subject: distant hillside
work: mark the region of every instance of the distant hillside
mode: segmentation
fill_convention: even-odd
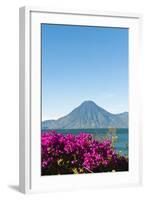
[[[42,129],[71,129],[96,128],[111,128],[109,127],[118,128],[128,128],[128,112],[126,112],[118,114],[113,114],[105,110],[97,105],[92,101],[84,101],[81,105],[76,108],[71,112],[67,115],[58,119],[59,120],[47,120],[42,122]]]

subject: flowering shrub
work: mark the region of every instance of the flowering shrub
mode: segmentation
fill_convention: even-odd
[[[113,149],[111,141],[108,138],[102,141],[94,140],[91,134],[84,133],[80,133],[80,134],[76,136],[72,134],[67,134],[65,135],[56,133],[55,131],[51,131],[44,133],[41,137],[41,161],[42,175],[68,174],[89,173],[103,172],[118,171],[128,171],[128,158],[121,156]]]

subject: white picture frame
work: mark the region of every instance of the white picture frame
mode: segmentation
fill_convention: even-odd
[[[91,11],[58,11],[46,9],[29,7],[21,7],[20,12],[20,80],[20,149],[19,147],[20,155],[19,159],[20,171],[19,177],[20,183],[20,191],[24,193],[42,192],[68,190],[83,188],[89,188],[110,187],[140,185],[142,178],[142,139],[140,115],[141,107],[140,109],[141,102],[140,98],[141,94],[140,75],[141,71],[140,58],[140,54],[141,20],[142,16],[140,14],[122,13]],[[40,70],[40,24],[42,23],[67,24],[114,27],[125,27],[129,29],[129,172],[104,173],[77,175],[71,175],[53,176],[41,177],[40,158],[41,154],[40,141]]]

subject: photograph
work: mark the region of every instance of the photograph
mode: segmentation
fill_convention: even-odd
[[[129,146],[129,141],[128,98],[129,94],[128,87],[129,80],[128,75],[128,64],[129,60],[128,56],[129,46],[128,48],[129,41],[128,36],[129,32],[129,28],[119,27],[89,26],[82,25],[41,23],[41,88],[41,129],[40,133],[41,141],[41,176],[53,175],[82,174],[101,173],[110,172],[115,173],[129,171],[129,156],[128,152]]]

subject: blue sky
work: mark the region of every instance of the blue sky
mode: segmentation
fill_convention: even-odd
[[[67,114],[84,101],[87,100],[93,100],[98,105],[112,113],[118,113],[128,111],[128,29],[120,28],[94,27],[81,26],[61,25],[42,24],[41,30],[42,34],[41,43],[42,41],[42,120],[51,119],[56,119]]]

